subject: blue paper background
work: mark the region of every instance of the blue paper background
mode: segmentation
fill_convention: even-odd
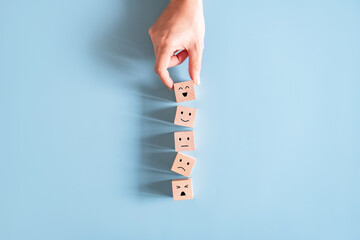
[[[360,240],[360,2],[356,0],[334,1],[330,0],[282,1],[205,1],[206,37],[201,86],[196,87],[197,100],[183,105],[198,107],[195,129],[196,151],[190,154],[198,159],[192,174],[195,200],[174,202],[169,195],[170,180],[180,177],[168,171],[173,156],[171,132],[182,129],[171,124],[175,106],[173,94],[164,87],[153,72],[154,56],[147,30],[166,5],[167,1],[153,0],[117,0],[2,1],[0,7],[0,240],[158,239],[241,239],[252,240],[325,239]],[[186,65],[170,71],[177,81],[189,80]]]

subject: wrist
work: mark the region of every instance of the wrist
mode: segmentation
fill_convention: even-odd
[[[179,3],[177,4],[181,3],[194,4],[200,4],[198,3],[202,4],[203,0],[170,0],[170,3]]]

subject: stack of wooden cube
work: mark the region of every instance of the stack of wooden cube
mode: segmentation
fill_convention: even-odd
[[[195,151],[194,138],[193,131],[180,131],[178,132],[174,132],[175,150],[177,153],[171,169],[171,170],[188,178],[181,179],[176,179],[172,180],[172,191],[174,200],[182,200],[193,199],[192,181],[190,177],[191,172],[195,163],[196,159],[180,152],[189,151]],[[196,113],[196,109],[179,105],[177,106],[174,124],[191,128],[193,128]],[[188,101],[195,100],[195,94],[194,85],[192,81],[187,81],[185,82],[175,83],[174,86],[175,97],[177,103],[182,102]]]

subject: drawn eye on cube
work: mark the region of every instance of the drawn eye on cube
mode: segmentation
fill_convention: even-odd
[[[195,121],[196,109],[194,108],[187,107],[181,106],[177,106],[174,122],[175,125],[183,126],[193,128],[194,122]]]
[[[188,179],[176,179],[172,180],[172,186],[173,198],[175,201],[180,200],[184,200],[193,199],[193,195],[192,182],[191,178],[186,178]]]
[[[184,176],[189,177],[190,175],[196,160],[195,158],[194,158],[178,152],[173,163],[172,168],[171,166],[171,171],[175,172]]]
[[[191,80],[189,81],[182,82],[176,83],[174,85],[174,90],[175,94],[176,102],[182,102],[194,100],[196,99],[195,93],[194,86],[193,82]]]
[[[193,131],[182,131],[180,132],[174,132],[175,151],[179,152],[184,151],[193,151],[195,150],[194,139]]]

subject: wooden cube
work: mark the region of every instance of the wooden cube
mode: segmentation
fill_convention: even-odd
[[[182,102],[186,101],[195,100],[195,93],[193,81],[190,80],[190,81],[181,82],[177,83],[174,84],[174,90],[175,94],[176,102]]]
[[[171,171],[175,172],[184,176],[189,177],[190,175],[196,160],[195,158],[191,157],[181,153],[177,153],[177,154],[174,161],[172,166]]]
[[[194,151],[195,149],[194,142],[194,138],[193,131],[183,131],[179,132],[174,132],[175,149],[177,152],[184,151]]]
[[[196,110],[195,108],[186,107],[182,106],[177,106],[177,108],[175,116],[174,124],[181,126],[183,126],[193,128],[195,118]]]
[[[175,201],[180,200],[184,200],[193,199],[193,195],[192,182],[191,178],[186,178],[188,179],[176,179],[172,180],[172,186],[173,198]]]

